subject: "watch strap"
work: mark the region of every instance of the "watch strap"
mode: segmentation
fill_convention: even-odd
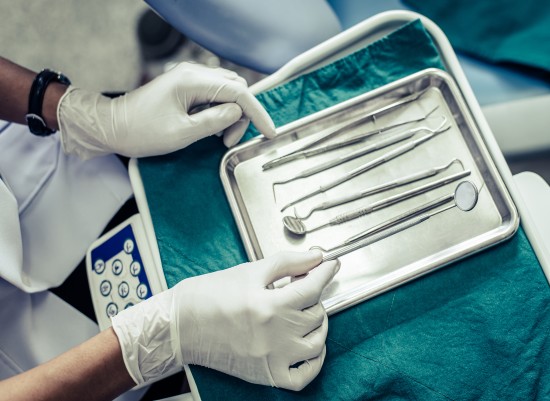
[[[58,82],[66,85],[70,85],[70,80],[62,74],[48,69],[44,69],[36,76],[32,84],[29,95],[28,112],[26,119],[29,128],[33,134],[40,136],[46,136],[56,132],[47,126],[43,118],[42,113],[43,103],[46,90],[49,84],[53,82]]]

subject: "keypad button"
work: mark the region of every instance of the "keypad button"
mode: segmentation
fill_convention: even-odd
[[[133,276],[137,276],[140,274],[141,270],[141,264],[137,261],[133,261],[130,266],[130,271]]]
[[[103,280],[100,285],[100,291],[103,296],[107,296],[110,294],[112,287],[112,286],[111,282],[107,280]]]
[[[134,248],[134,243],[131,239],[127,239],[124,243],[124,251],[129,254],[133,252]]]
[[[119,259],[115,259],[112,264],[112,268],[113,274],[118,275],[120,275],[122,272],[123,268],[123,264]]]
[[[135,305],[133,304],[135,303],[130,302],[125,305],[125,309],[127,309]]]
[[[98,274],[102,274],[105,269],[105,263],[103,260],[99,259],[95,261],[94,266],[94,271]]]
[[[118,293],[121,298],[126,298],[129,293],[130,289],[128,283],[124,281],[118,285]]]
[[[146,285],[142,283],[140,284],[139,284],[136,290],[137,295],[140,299],[144,299],[147,297],[148,293],[148,289]]]
[[[118,312],[118,306],[114,303],[112,302],[108,304],[106,309],[106,313],[108,317],[114,317]]]

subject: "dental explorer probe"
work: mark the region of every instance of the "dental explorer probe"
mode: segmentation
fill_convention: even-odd
[[[456,158],[445,165],[435,167],[427,169],[399,178],[390,181],[379,185],[356,192],[352,194],[341,196],[331,200],[320,203],[314,206],[304,215],[299,216],[295,208],[294,215],[303,220],[311,216],[314,212],[328,209],[369,196],[406,185],[427,178],[434,176],[450,168],[452,164],[459,163],[463,169],[464,167],[460,159]]]
[[[283,223],[286,229],[295,234],[302,235],[328,226],[341,224],[404,201],[448,184],[463,178],[471,174],[471,170],[462,171],[421,186],[378,201],[366,206],[347,212],[340,214],[326,222],[311,228],[307,228],[302,220],[291,216],[284,216]]]
[[[301,147],[286,155],[278,157],[262,165],[262,169],[266,170],[302,157],[299,152],[315,146],[322,142],[327,141],[347,130],[370,120],[376,122],[377,116],[383,115],[398,107],[417,100],[428,90],[426,89],[419,93],[407,96],[366,115],[345,124],[313,141],[308,143]],[[421,118],[400,123],[387,127],[372,131],[366,134],[374,135],[406,124],[423,120],[427,118],[427,114]],[[428,114],[429,116],[435,109]]]
[[[448,127],[437,132],[431,133],[388,152],[381,156],[373,160],[361,165],[326,184],[321,186],[316,190],[309,193],[287,204],[281,208],[281,212],[294,205],[302,201],[318,194],[320,194],[345,182],[363,173],[381,165],[391,160],[412,150],[423,143],[431,139],[435,136],[448,130],[451,126]]]
[[[444,117],[442,122],[435,130],[424,126],[415,128],[409,130],[356,150],[355,151],[317,165],[313,167],[303,170],[297,174],[285,180],[273,182],[272,187],[273,194],[275,200],[275,186],[288,183],[298,179],[305,178],[365,155],[395,144],[410,138],[420,132],[438,133],[443,128],[447,121],[446,117]],[[303,152],[301,153],[310,153],[313,155],[322,153],[326,147]],[[335,145],[339,145],[338,143],[333,145],[328,145],[336,149]]]

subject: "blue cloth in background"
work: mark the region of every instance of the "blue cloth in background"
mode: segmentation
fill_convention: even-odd
[[[300,393],[250,384],[207,368],[191,366],[192,372],[203,400],[392,400],[397,399],[450,400],[550,399],[550,352],[548,347],[550,328],[550,292],[544,274],[521,227],[511,240],[332,316],[327,341],[327,356],[321,374]],[[139,164],[169,287],[184,278],[225,268],[245,261],[246,257],[219,179],[219,164],[225,150],[219,138],[212,137],[201,141],[175,154],[139,160]],[[420,22],[416,21],[355,53],[258,96],[277,124],[281,125],[423,69],[442,66],[438,53]],[[248,137],[257,133],[251,126]]]

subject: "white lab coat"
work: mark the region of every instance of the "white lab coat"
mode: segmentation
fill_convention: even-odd
[[[0,379],[4,379],[43,363],[98,333],[97,325],[71,306],[47,290],[62,283],[83,258],[89,245],[98,237],[108,222],[132,193],[126,169],[114,155],[85,161],[63,154],[57,134],[42,139],[32,135],[26,126],[0,122],[0,306]],[[142,392],[129,392],[122,399],[137,399]]]

